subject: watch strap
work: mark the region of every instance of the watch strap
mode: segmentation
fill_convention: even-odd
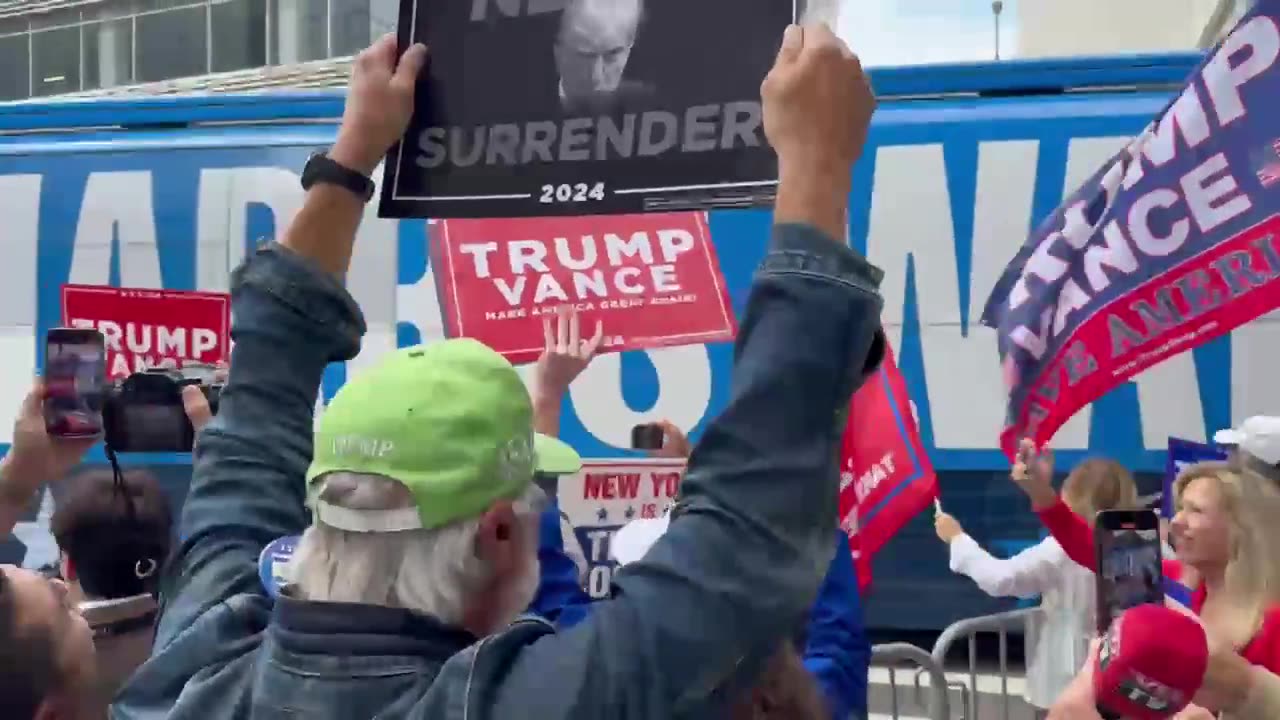
[[[321,152],[311,156],[304,168],[301,181],[304,190],[308,190],[315,185],[320,183],[334,185],[346,189],[367,202],[371,200],[375,191],[375,183],[364,174],[342,165]]]

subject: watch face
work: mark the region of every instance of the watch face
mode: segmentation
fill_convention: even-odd
[[[325,157],[322,153],[317,152],[308,157],[303,169],[302,177],[302,181],[304,188],[308,188],[315,183],[318,178],[319,167]]]

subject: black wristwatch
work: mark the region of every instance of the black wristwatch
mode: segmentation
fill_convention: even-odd
[[[346,167],[330,158],[325,153],[316,153],[309,158],[304,167],[301,178],[301,184],[304,190],[308,190],[318,183],[335,185],[351,192],[366,202],[371,200],[375,191],[375,184],[370,178],[359,172]]]

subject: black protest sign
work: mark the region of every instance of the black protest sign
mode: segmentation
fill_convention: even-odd
[[[403,140],[388,153],[379,214],[385,217],[481,218],[611,214],[757,205],[771,203],[776,186],[776,159],[763,134],[759,88],[775,57],[783,29],[803,11],[795,0],[401,0],[399,35],[401,49],[419,41],[429,47],[428,65],[419,82],[414,118]]]

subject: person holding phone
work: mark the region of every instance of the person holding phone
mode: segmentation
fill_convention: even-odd
[[[1170,527],[1179,558],[1162,560],[1163,579],[1188,590],[1185,605],[1202,620],[1215,647],[1231,648],[1250,662],[1280,673],[1280,563],[1274,553],[1280,542],[1280,482],[1253,469],[1253,465],[1274,468],[1280,467],[1280,432],[1263,432],[1268,426],[1244,437],[1239,447],[1240,460],[1230,463],[1201,463],[1184,470],[1174,482],[1176,514]],[[1015,478],[1047,528],[1073,560],[1095,571],[1098,566],[1090,523],[1074,512],[1055,494],[1046,472],[1034,470]],[[1034,446],[1028,440],[1022,445],[1025,452],[1034,452]]]
[[[116,623],[123,618],[147,617],[155,602],[135,594],[123,603],[97,601],[92,595],[130,593],[129,589],[110,590],[116,579],[103,578],[104,567],[89,568],[94,560],[74,548],[95,545],[96,539],[80,536],[81,520],[104,509],[94,488],[112,479],[99,477],[76,489],[55,511],[54,530],[64,554],[58,575],[35,572],[13,565],[0,565],[0,704],[6,718],[65,718],[102,716],[112,693],[148,654],[151,627]],[[84,405],[49,392],[45,381],[37,380],[19,408],[10,449],[0,461],[0,537],[8,536],[33,500],[47,484],[64,480],[101,438],[101,431],[86,433],[62,421],[67,412],[84,412]],[[138,583],[153,588],[169,547],[156,541],[153,551],[134,558],[132,570]],[[166,509],[151,503],[141,513],[157,520],[161,526],[150,538],[168,537]],[[200,427],[209,420],[208,406],[193,402],[187,409],[193,423]],[[46,368],[46,376],[85,374],[63,356],[63,367]],[[98,645],[118,646],[122,640],[130,647],[110,647],[100,658]],[[154,487],[144,494],[163,503]],[[115,631],[132,630],[128,639]],[[95,420],[92,413],[84,418],[91,426]]]
[[[993,597],[1041,598],[1040,612],[1029,621],[1027,637],[1028,657],[1026,701],[1045,712],[1084,663],[1095,625],[1095,582],[1092,572],[1072,561],[1052,536],[1008,559],[997,559],[977,543],[950,514],[939,512],[934,519],[937,536],[948,545],[951,571],[970,577],[984,592]],[[1076,465],[1063,484],[1063,499],[1074,511],[1090,517],[1099,510],[1137,507],[1137,490],[1132,475],[1120,464],[1097,457]],[[1020,463],[1012,472],[1026,472],[1026,466]]]
[[[5,708],[4,717],[28,718],[43,710],[53,717],[75,717],[78,712],[87,711],[96,674],[92,628],[81,615],[65,581],[13,565],[0,565],[0,708]],[[77,465],[97,439],[93,437],[60,437],[47,432],[46,405],[48,394],[44,383],[37,381],[22,403],[15,422],[12,446],[0,462],[0,537],[8,536],[38,493],[49,483],[60,479]]]

